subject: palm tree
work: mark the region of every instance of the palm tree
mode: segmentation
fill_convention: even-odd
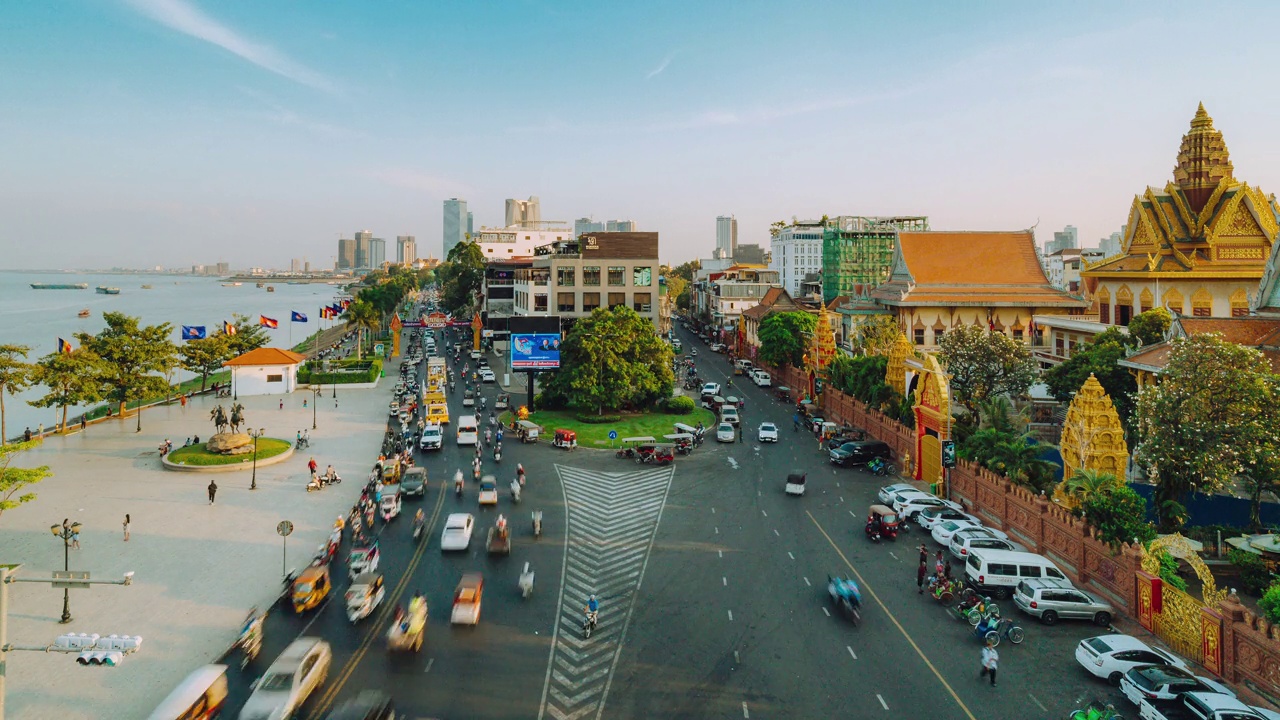
[[[345,327],[357,329],[358,334],[357,351],[357,360],[362,359],[363,330],[375,331],[379,327],[380,319],[378,311],[369,303],[362,300],[356,300],[349,305],[346,311],[347,318]]]
[[[1064,490],[1069,497],[1073,498],[1077,506],[1083,505],[1088,499],[1114,487],[1118,487],[1121,483],[1113,473],[1100,471],[1092,469],[1077,469],[1071,477],[1067,479]]]
[[[990,428],[1008,434],[1022,434],[1028,422],[1025,412],[1016,411],[1008,398],[1004,396],[996,396],[978,402],[979,424],[980,429]]]
[[[1038,444],[1028,442],[1029,436],[1024,435],[1015,439],[1000,443],[994,456],[988,464],[989,469],[1002,473],[1012,481],[1039,491],[1046,491],[1052,483],[1058,465],[1052,462],[1038,457],[1041,450]]]

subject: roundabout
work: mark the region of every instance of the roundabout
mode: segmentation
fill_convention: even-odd
[[[252,450],[246,453],[229,455],[210,451],[206,442],[175,449],[161,459],[164,469],[181,472],[229,472],[251,468],[254,463],[255,454]],[[273,465],[284,461],[293,455],[294,445],[287,440],[263,437],[257,441],[256,463],[258,467]]]

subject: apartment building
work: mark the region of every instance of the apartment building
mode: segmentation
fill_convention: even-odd
[[[624,305],[650,319],[656,330],[660,325],[658,258],[658,232],[605,232],[589,234],[536,248],[531,267],[516,269],[513,285],[515,315],[558,315],[568,321],[588,315],[596,308]]]

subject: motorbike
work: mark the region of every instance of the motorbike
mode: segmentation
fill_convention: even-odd
[[[240,668],[244,668],[257,657],[261,650],[263,639],[263,629],[266,613],[257,616],[257,607],[253,607],[249,613],[236,644],[243,652]]]
[[[492,431],[489,429],[485,429],[484,442],[486,444],[490,444],[492,440]]]
[[[458,498],[462,498],[464,484],[461,478],[455,480],[455,493]]]
[[[518,586],[521,592],[523,598],[528,598],[531,594],[533,590],[534,584],[535,573],[531,570],[529,562],[525,562],[521,573],[519,577]]]
[[[495,462],[501,462],[502,452],[501,444],[499,443],[494,446],[493,457]]]
[[[533,532],[535,539],[540,537],[542,533],[542,522],[543,514],[541,510],[532,512]]]
[[[306,492],[319,491],[324,489],[325,484],[322,480],[321,476],[313,476],[311,480],[306,484]]]
[[[160,445],[159,444],[158,450],[162,456],[169,454],[172,450],[173,444],[171,441],[166,441]]]
[[[513,504],[519,504],[521,492],[521,488],[518,482],[513,481],[510,486],[510,492]]]
[[[596,627],[598,622],[598,611],[593,611],[587,610],[585,620],[583,624],[583,633],[584,639],[589,639]]]
[[[416,540],[420,538],[425,527],[425,517],[420,510],[415,517],[413,528],[413,538]]]

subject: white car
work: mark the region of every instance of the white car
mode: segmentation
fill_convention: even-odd
[[[719,442],[726,442],[731,443],[735,441],[735,431],[734,426],[726,422],[723,422],[718,425],[716,432],[716,440]]]
[[[460,551],[468,549],[474,529],[474,517],[467,513],[452,513],[447,517],[441,538],[441,550],[446,551]]]
[[[1236,693],[1228,687],[1213,679],[1195,675],[1190,672],[1177,667],[1165,665],[1145,665],[1132,668],[1123,676],[1120,685],[1121,691],[1130,702],[1138,705],[1142,699],[1155,700],[1169,700],[1185,692],[1205,692],[1222,694],[1234,697]]]
[[[893,501],[895,495],[907,491],[917,491],[917,487],[910,483],[895,483],[879,489],[877,497],[881,504],[890,505]]]
[[[701,390],[701,395],[719,395],[722,387],[717,383],[709,382],[704,384]]]
[[[482,353],[478,350],[472,350],[469,354],[470,359],[474,360],[478,360],[482,357]]]
[[[1075,657],[1078,663],[1094,676],[1107,680],[1117,686],[1125,674],[1132,668],[1139,665],[1170,665],[1184,669],[1188,669],[1186,662],[1169,652],[1150,647],[1137,638],[1120,634],[1110,634],[1084,639],[1076,646]]]
[[[720,421],[723,423],[728,423],[738,427],[740,420],[737,408],[729,405],[726,405],[721,408],[721,416]]]
[[[496,381],[496,375],[490,368],[482,368],[479,372],[479,376],[482,382],[488,383],[492,383]]]
[[[778,428],[773,422],[763,422],[758,429],[758,441],[762,443],[769,442],[774,443],[778,443]]]
[[[497,505],[498,501],[498,493],[495,479],[491,476],[486,476],[481,480],[478,499],[479,505]]]
[[[930,495],[905,495],[899,494],[899,499],[894,503],[893,507],[900,517],[914,521],[920,511],[928,508],[945,506],[960,509],[959,504]]]
[[[916,521],[921,528],[931,530],[937,525],[950,520],[969,520],[981,526],[981,521],[975,516],[956,509],[944,506],[933,508],[927,508],[918,514]]]
[[[424,426],[419,443],[421,450],[442,450],[443,436],[441,426],[432,424]]]
[[[980,527],[978,528],[962,529],[954,534],[949,545],[950,554],[961,561],[965,561],[970,551],[977,549],[988,549],[1013,551],[1022,549],[1017,545],[1009,540],[997,537],[991,533],[989,528]]]
[[[958,531],[968,529],[980,528],[984,529],[996,537],[1002,539],[1007,539],[1007,535],[1001,531],[990,527],[985,527],[976,521],[962,520],[949,520],[933,526],[932,536],[935,541],[944,546],[949,546],[952,538]]]
[[[325,682],[332,660],[331,648],[327,642],[315,637],[299,637],[287,646],[283,653],[274,661],[263,676],[255,683],[253,692],[240,710],[239,720],[276,720],[293,716],[310,695]]]
[[[771,387],[771,377],[766,371],[760,370],[756,370],[751,373],[751,377],[754,383],[759,387]]]

